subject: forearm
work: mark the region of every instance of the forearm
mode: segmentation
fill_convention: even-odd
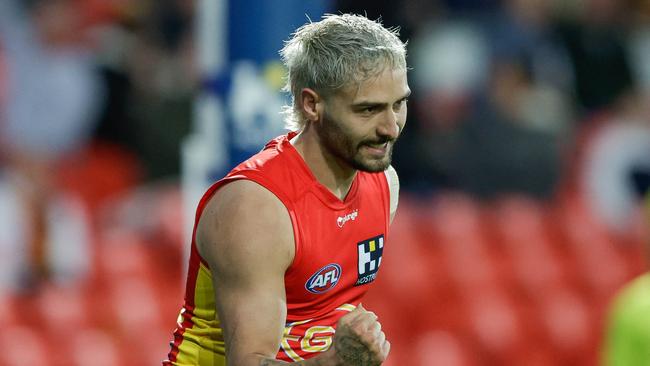
[[[312,358],[292,363],[292,365],[301,366],[341,366],[344,365],[340,362],[335,354],[333,348]],[[230,365],[242,365],[261,366],[265,366],[288,365],[289,363],[279,360],[268,358],[268,356],[256,355],[252,355],[247,358],[245,362],[239,362],[235,361],[227,363]]]
[[[311,359],[296,362],[291,365],[308,366],[328,366],[331,364],[321,362],[322,360],[318,356]],[[263,359],[259,365],[260,366],[269,366],[284,365],[288,365],[289,363],[283,361],[268,359]],[[333,364],[330,365],[334,366]]]

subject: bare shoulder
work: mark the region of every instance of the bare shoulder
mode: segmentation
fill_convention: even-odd
[[[293,259],[294,249],[292,224],[287,210],[283,203],[271,192],[262,186],[250,180],[237,180],[220,188],[208,202],[200,218],[196,233],[197,247],[202,257],[206,259],[211,266],[230,263],[251,264],[260,258],[266,260],[270,264],[282,266],[288,266]]]

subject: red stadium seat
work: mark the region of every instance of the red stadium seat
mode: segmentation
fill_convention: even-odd
[[[543,301],[539,303],[540,309],[539,315],[542,320],[547,337],[562,359],[574,365],[584,364],[589,354],[593,354],[595,350],[590,348],[594,344],[598,329],[594,327],[591,314],[584,300],[574,292],[564,288],[560,288],[546,294]]]
[[[482,292],[476,292],[465,298],[466,308],[466,313],[468,317],[470,330],[480,346],[498,364],[502,364],[521,347],[524,333],[517,309],[511,299],[504,293],[498,291],[489,290]]]
[[[449,279],[455,283],[461,293],[472,293],[477,290],[492,289],[501,287],[501,283],[499,279],[499,273],[489,252],[480,244],[476,244],[473,250],[461,251],[449,248],[443,252],[445,262]]]
[[[134,156],[119,146],[106,143],[97,143],[82,154],[78,154],[74,157],[70,157],[58,167],[59,183],[62,188],[77,193],[82,197],[89,208],[94,211],[107,201],[127,192],[139,183],[143,174],[142,170]]]
[[[511,254],[510,258],[514,279],[519,285],[528,298],[535,299],[545,296],[545,292],[550,289],[564,284],[565,280],[562,266],[554,253],[542,245],[531,245],[531,247]],[[521,245],[526,245],[531,242],[526,242]]]
[[[2,361],[2,365],[7,366],[23,366],[28,365],[51,366],[55,365],[52,359],[50,352],[55,350],[49,348],[43,334],[33,329],[21,326],[8,327],[4,327],[0,335],[0,348],[3,352]]]
[[[431,331],[421,335],[413,345],[413,351],[416,355],[416,361],[412,364],[420,366],[440,365],[451,366],[469,366],[478,365],[474,357],[464,343],[454,334],[443,331]]]
[[[110,290],[109,295],[110,306],[113,313],[113,318],[121,333],[131,336],[142,336],[146,337],[150,335],[152,329],[157,329],[161,328],[162,321],[158,298],[155,293],[151,284],[143,278],[132,278],[127,281],[115,283]]]
[[[70,356],[71,365],[76,366],[82,366],[91,365],[95,366],[124,365],[125,363],[119,361],[129,357],[120,358],[120,350],[114,339],[107,333],[101,330],[88,328],[90,329],[80,329],[76,331],[72,339]]]
[[[401,311],[396,314],[402,314],[417,311],[420,304],[425,303],[436,296],[440,285],[439,281],[443,280],[438,257],[430,253],[433,247],[431,238],[418,235],[419,234],[417,210],[412,204],[399,207],[400,212],[391,227],[386,245],[384,249],[385,257],[382,261],[375,287],[370,290],[368,300],[363,300],[371,302],[376,297],[375,303],[383,302],[386,296],[400,300]]]
[[[472,200],[468,197],[462,194],[451,194],[445,195],[437,196],[432,203],[432,208],[427,218],[429,227],[435,231],[441,241],[449,242],[453,242],[457,241],[461,244],[464,237],[481,237],[480,226],[481,214],[480,207]]]
[[[509,196],[498,201],[490,211],[501,235],[504,241],[509,245],[524,245],[528,239],[536,238],[542,242],[546,234],[545,227],[545,214],[544,207],[538,202],[526,197],[518,196]]]
[[[516,197],[510,197],[484,208],[462,195],[437,197],[429,207],[421,205],[408,212],[400,211],[404,222],[395,226],[391,239],[395,245],[383,265],[377,288],[368,293],[384,314],[392,313],[385,329],[393,334],[394,352],[386,365],[422,365],[453,364],[462,355],[470,354],[469,362],[473,365],[592,365],[596,363],[598,339],[602,328],[602,316],[611,292],[630,274],[627,258],[613,240],[583,212],[572,215],[576,207],[554,211],[533,201]],[[424,341],[419,336],[432,330],[439,335]],[[433,356],[425,351],[414,353],[414,348],[437,350]],[[445,345],[443,332],[453,340]],[[399,299],[392,303],[386,299]]]
[[[615,292],[626,280],[630,278],[629,274],[630,270],[627,266],[626,262],[616,247],[618,244],[606,235],[598,230],[589,230],[588,226],[579,227],[580,224],[575,224],[569,229],[570,245],[570,250],[575,259],[576,268],[580,277],[585,283],[595,299],[609,299]]]
[[[422,223],[428,227],[422,232],[430,238],[436,251],[434,255],[441,258],[438,262],[444,269],[452,282],[460,292],[472,292],[475,288],[500,287],[500,270],[495,267],[494,256],[494,250],[488,244],[488,238],[482,224],[483,214],[481,207],[468,197],[461,194],[453,194],[435,198],[427,215],[427,222]]]
[[[77,331],[77,329],[84,328],[88,325],[90,318],[86,295],[81,287],[60,287],[53,284],[43,287],[36,300],[36,305],[45,329],[51,335],[57,337],[66,337]]]
[[[6,326],[11,325],[15,325],[14,323],[18,320],[17,314],[15,311],[14,299],[7,293],[0,291],[0,323]]]
[[[108,293],[108,305],[111,309],[110,318],[114,324],[112,331],[120,338],[120,347],[124,353],[128,354],[129,365],[145,365],[158,363],[168,350],[168,344],[173,324],[166,327],[163,325],[169,323],[169,319],[163,319],[159,298],[153,285],[147,280],[140,278],[134,278],[113,284]]]
[[[155,277],[155,269],[151,263],[146,249],[146,245],[142,237],[136,232],[132,230],[120,229],[116,229],[108,233],[101,236],[99,245],[97,247],[97,259],[98,263],[97,268],[99,276],[112,282],[116,282],[124,279],[136,277]]]

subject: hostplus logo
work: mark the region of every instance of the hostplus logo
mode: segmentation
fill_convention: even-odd
[[[384,242],[384,236],[382,235],[357,243],[358,259],[358,279],[354,286],[367,284],[373,282],[375,279],[380,265],[383,252]]]

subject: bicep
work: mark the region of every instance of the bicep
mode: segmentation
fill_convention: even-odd
[[[281,202],[269,192],[255,183],[247,181],[236,181],[220,189],[207,205],[197,230],[197,245],[203,257],[208,263],[212,273],[216,304],[226,343],[227,359],[235,364],[246,364],[248,359],[252,360],[260,356],[274,358],[280,345],[286,314],[286,303],[284,283],[284,272],[291,262],[293,253],[293,238],[290,218]]]

